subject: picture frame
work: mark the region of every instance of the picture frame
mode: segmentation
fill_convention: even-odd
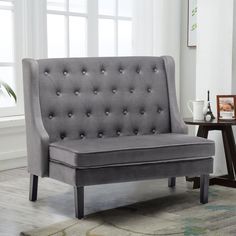
[[[197,0],[188,0],[188,15],[187,38],[187,46],[190,47],[196,47],[197,43]]]
[[[218,120],[236,120],[236,95],[217,95],[217,114]]]

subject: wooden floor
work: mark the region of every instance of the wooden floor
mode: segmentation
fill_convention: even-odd
[[[39,188],[38,201],[35,203],[28,201],[28,197],[29,175],[25,168],[6,171],[0,172],[0,236],[12,236],[19,235],[20,232],[35,228],[42,227],[58,222],[69,219],[74,218],[74,210],[73,187],[48,178],[39,178]],[[156,180],[104,185],[85,187],[85,214],[90,214],[99,211],[126,205],[155,198],[187,191],[192,186],[185,183],[184,178],[177,179],[177,185],[176,189],[169,189],[167,186],[167,180]]]

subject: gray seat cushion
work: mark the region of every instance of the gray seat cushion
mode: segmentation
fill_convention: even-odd
[[[116,137],[95,139],[90,139],[70,140],[57,142],[50,144],[49,153],[50,151],[50,160],[62,163],[66,165],[78,168],[86,168],[115,165],[122,165],[142,163],[174,160],[190,158],[206,158],[214,155],[215,149],[213,141],[183,134],[175,134],[171,134],[149,135]]]

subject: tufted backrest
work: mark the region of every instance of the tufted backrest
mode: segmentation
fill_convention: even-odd
[[[166,72],[163,58],[159,57],[132,57],[118,58],[82,58],[48,59],[38,60],[39,84],[39,98],[43,123],[46,130],[49,136],[50,142],[69,139],[96,138],[130,135],[155,134],[170,132],[170,120],[169,103]]]

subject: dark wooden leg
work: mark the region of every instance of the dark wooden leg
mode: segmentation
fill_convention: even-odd
[[[208,203],[208,196],[209,180],[209,175],[207,174],[203,174],[205,175],[201,175],[200,178],[200,201],[203,205],[204,204]]]
[[[230,138],[231,133],[230,130],[229,131],[227,127],[224,129],[222,129],[222,135],[224,147],[226,160],[228,174],[228,178],[233,179],[234,179],[234,172],[233,167],[232,158],[234,158],[235,153],[232,153],[232,151],[230,145],[234,145],[231,143],[233,142],[229,140]]]
[[[74,189],[75,206],[75,214],[76,218],[81,219],[84,217],[84,187],[81,187],[75,186]]]
[[[208,137],[208,133],[209,131],[208,127],[204,126],[202,126],[200,125],[198,129],[197,134],[198,137],[207,138]]]
[[[168,178],[168,187],[175,187],[176,183],[176,177],[172,177]]]
[[[30,185],[29,200],[31,201],[35,201],[37,200],[38,184],[38,176],[31,174],[30,175]]]
[[[232,126],[229,126],[225,127],[225,128],[228,139],[228,144],[230,156],[229,161],[232,161],[232,163],[235,171],[236,169],[236,149],[234,136],[232,128]]]

